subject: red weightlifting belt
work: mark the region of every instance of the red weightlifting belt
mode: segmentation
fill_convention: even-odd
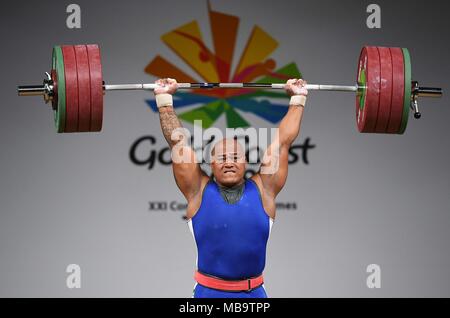
[[[243,280],[224,280],[219,278],[206,275],[196,271],[194,275],[194,278],[197,282],[199,284],[209,288],[225,291],[249,291],[258,287],[262,285],[264,281],[263,280],[263,275]]]

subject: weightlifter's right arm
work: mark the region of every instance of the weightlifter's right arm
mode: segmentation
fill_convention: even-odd
[[[199,164],[196,159],[195,153],[190,146],[187,137],[183,132],[182,126],[174,110],[172,94],[176,92],[178,85],[175,79],[161,79],[156,81],[157,86],[154,91],[159,113],[162,132],[172,151],[175,152],[175,156],[182,157],[182,160],[173,160],[172,166],[175,179],[177,185],[185,197],[189,202],[193,200],[198,196],[207,177],[201,169]]]

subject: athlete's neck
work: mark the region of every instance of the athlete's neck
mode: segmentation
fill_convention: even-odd
[[[221,195],[226,202],[230,204],[233,204],[240,200],[241,197],[244,191],[245,180],[243,178],[238,184],[230,186],[225,186],[220,184],[216,182],[218,186]]]

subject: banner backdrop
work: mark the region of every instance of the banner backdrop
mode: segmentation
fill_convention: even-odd
[[[107,83],[150,83],[160,76],[170,76],[180,81],[221,82],[262,80],[280,68],[287,77],[303,77],[311,83],[354,85],[360,48],[365,45],[408,47],[411,53],[413,78],[428,86],[437,86],[448,92],[450,37],[449,4],[445,1],[377,1],[375,8],[370,1],[146,1],[77,1],[75,7],[68,1],[4,2],[0,15],[1,52],[0,163],[0,297],[191,297],[197,250],[184,218],[186,202],[176,186],[170,164],[170,153],[162,134],[152,92],[109,92],[105,95],[104,125],[101,133],[56,134],[51,107],[38,97],[17,97],[16,85],[39,83],[50,68],[53,45],[95,43],[101,47],[104,79]],[[450,113],[448,97],[420,100],[422,120],[410,119],[405,135],[358,134],[355,121],[355,97],[352,93],[310,92],[300,134],[290,151],[288,182],[277,199],[277,214],[268,245],[265,285],[269,297],[450,297],[450,230],[450,161],[448,121]],[[286,110],[288,99],[283,96],[269,97],[257,94],[240,99],[228,96],[182,93],[175,96],[175,106],[184,126],[193,132],[195,118],[203,119],[203,128],[276,127]],[[219,69],[207,61],[212,51],[225,62]],[[248,176],[259,167],[249,166]]]

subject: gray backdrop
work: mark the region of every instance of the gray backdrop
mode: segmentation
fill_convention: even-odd
[[[4,2],[0,15],[1,53],[0,164],[0,297],[43,297],[191,297],[196,255],[194,242],[180,211],[157,211],[149,209],[149,202],[185,202],[176,187],[170,166],[157,163],[153,169],[132,164],[129,157],[130,145],[141,136],[152,135],[157,138],[156,145],[141,147],[142,155],[165,147],[158,118],[144,102],[153,94],[146,92],[108,93],[105,97],[104,129],[100,134],[55,134],[51,109],[39,98],[17,97],[15,85],[41,83],[44,71],[50,70],[51,49],[54,44],[98,43],[101,47],[105,80],[109,83],[154,81],[143,69],[158,53],[188,72],[193,72],[159,40],[161,35],[192,20],[198,20],[206,43],[212,48],[206,0],[181,1],[77,1],[82,11],[82,29],[72,31],[65,26],[67,1]],[[355,127],[354,98],[350,93],[311,93],[297,145],[309,137],[316,148],[309,151],[309,165],[299,162],[291,166],[287,184],[277,200],[296,204],[296,209],[280,209],[270,238],[265,276],[267,293],[272,297],[375,297],[450,296],[450,233],[450,157],[447,122],[450,114],[447,94],[440,100],[421,99],[423,118],[417,122],[412,118],[404,136],[358,134]],[[450,21],[448,17],[450,5],[445,1],[377,1],[382,10],[382,29],[367,29],[366,22],[368,1],[232,1],[212,0],[212,9],[241,17],[235,64],[255,23],[280,42],[273,56],[281,66],[294,60],[309,82],[353,84],[359,50],[364,44],[409,47],[412,58],[414,78],[424,84],[440,86],[448,93]],[[66,266],[73,263],[81,265],[81,289],[69,289],[66,285]],[[381,266],[381,289],[369,289],[366,285],[366,266],[373,263]],[[256,127],[269,127],[268,123],[251,114],[243,114]],[[224,127],[225,121],[221,117],[216,127]]]

